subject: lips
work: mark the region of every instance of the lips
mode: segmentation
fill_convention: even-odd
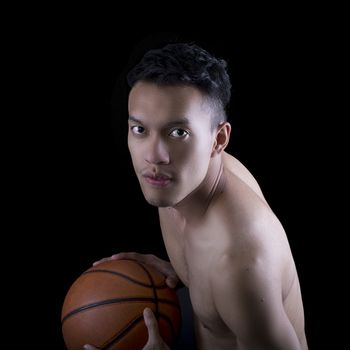
[[[147,171],[143,173],[142,174],[143,178],[147,181],[146,182],[154,186],[159,187],[164,187],[168,185],[172,180],[171,176],[168,175],[163,173],[155,173]]]

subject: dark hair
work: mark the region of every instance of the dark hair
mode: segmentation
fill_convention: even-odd
[[[128,73],[127,78],[128,83],[131,88],[140,80],[155,83],[159,85],[188,85],[196,87],[207,96],[215,107],[214,120],[214,124],[227,120],[225,109],[230,100],[231,94],[231,85],[229,76],[226,70],[227,65],[225,60],[216,58],[205,50],[194,44],[180,43],[169,44],[160,49],[154,49],[147,52],[136,66]]]

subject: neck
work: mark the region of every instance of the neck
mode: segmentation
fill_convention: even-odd
[[[222,193],[225,181],[224,182],[223,164],[221,155],[218,155],[211,159],[206,177],[198,187],[178,204],[172,208],[176,213],[178,215],[183,218],[185,222],[195,221],[202,218],[206,214],[207,210],[210,205],[220,193]]]

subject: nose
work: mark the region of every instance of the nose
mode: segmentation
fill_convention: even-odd
[[[147,145],[143,145],[146,147],[145,152],[145,159],[147,163],[154,164],[169,164],[170,160],[168,148],[165,142],[159,137],[154,137],[149,139]]]

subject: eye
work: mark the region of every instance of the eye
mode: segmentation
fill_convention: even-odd
[[[173,130],[172,130],[170,134],[170,136],[174,137],[175,138],[184,138],[188,135],[190,134],[186,131],[186,130],[178,128]]]
[[[137,135],[143,134],[145,131],[145,129],[143,127],[139,126],[131,126],[130,128],[133,133]]]

